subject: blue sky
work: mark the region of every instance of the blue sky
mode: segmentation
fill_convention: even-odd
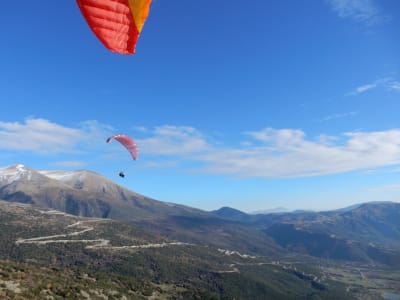
[[[153,0],[150,13],[133,56],[118,55],[107,51],[90,31],[74,1],[41,0],[18,3],[9,0],[3,4],[2,31],[0,86],[0,166],[21,163],[37,169],[88,169],[99,173],[137,192],[160,200],[180,203],[208,210],[229,206],[249,212],[277,207],[321,210],[332,209],[367,201],[400,201],[400,2],[396,0],[295,0],[213,1]],[[134,163],[118,143],[105,144],[106,137],[115,133],[124,133],[134,137],[140,149],[139,159]],[[127,175],[123,180],[116,175],[123,169]]]

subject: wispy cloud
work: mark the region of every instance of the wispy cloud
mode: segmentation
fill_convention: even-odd
[[[369,84],[364,85],[357,87],[353,93],[354,94],[360,94],[372,89],[376,88],[378,85],[378,84],[376,81],[375,83]]]
[[[378,8],[374,0],[325,0],[338,15],[339,17],[344,18],[350,18],[358,22],[361,22],[370,25],[374,24],[377,22],[387,19],[381,12]]]
[[[358,114],[360,112],[356,111],[350,111],[352,112],[339,113],[326,116],[316,121],[323,122],[325,122],[333,120],[345,118],[352,117]]]
[[[207,150],[209,146],[200,132],[195,129],[196,128],[185,126],[178,126],[166,125],[164,126],[156,127],[151,133],[152,136],[139,140],[141,151],[150,154],[167,154],[180,155],[191,154]]]
[[[392,81],[387,84],[387,88],[390,90],[396,91],[400,91],[400,81]]]
[[[152,161],[147,161],[144,165],[149,168],[170,168],[178,166],[178,161],[167,160],[165,161],[158,161],[150,160]]]
[[[399,193],[400,191],[400,183],[396,183],[398,184],[393,184],[378,186],[368,188],[364,191],[368,192],[385,193]]]
[[[385,78],[378,79],[373,82],[361,85],[357,87],[352,91],[346,94],[349,96],[353,96],[361,94],[374,89],[383,89],[387,91],[400,91],[400,81],[398,81],[394,79],[389,77],[385,77]]]

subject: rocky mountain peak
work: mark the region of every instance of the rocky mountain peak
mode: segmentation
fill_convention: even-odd
[[[28,168],[22,164],[15,164],[17,165],[13,165],[4,167],[0,167],[0,182],[3,184],[9,184],[13,182],[23,180],[27,181],[32,180],[32,179],[34,175],[35,171]]]

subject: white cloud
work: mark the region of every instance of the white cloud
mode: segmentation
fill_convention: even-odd
[[[371,132],[349,132],[334,136],[322,135],[309,139],[304,131],[297,129],[281,129],[265,128],[261,130],[247,132],[232,146],[224,145],[221,140],[210,139],[194,127],[165,125],[142,131],[143,138],[136,140],[142,154],[147,154],[142,166],[152,167],[185,168],[191,167],[187,171],[238,177],[288,178],[295,177],[316,176],[346,172],[368,170],[391,166],[395,167],[400,165],[400,129]],[[58,166],[82,166],[80,162],[89,153],[103,153],[106,138],[112,128],[94,121],[81,123],[77,128],[66,127],[44,119],[28,119],[23,123],[0,122],[0,150],[29,151],[35,153],[73,153],[75,157],[58,162]]]
[[[87,163],[82,161],[58,161],[60,162],[55,162],[54,165],[60,167],[68,167],[79,168],[83,167],[87,165]]]
[[[138,141],[144,145],[141,152],[163,156],[177,155],[183,161],[188,161],[200,163],[200,167],[192,171],[241,177],[260,177],[281,178],[315,176],[369,169],[400,164],[400,129],[376,132],[351,132],[336,136],[321,135],[314,140],[307,139],[305,134],[302,130],[294,129],[280,129],[266,128],[259,131],[246,132],[245,136],[250,137],[252,141],[238,141],[238,147],[223,147],[218,144],[208,142],[200,132],[191,127],[182,127],[169,126],[157,128],[153,133],[154,136]]]
[[[290,144],[294,145],[302,141],[304,137],[304,132],[300,130],[286,129],[282,129],[278,131],[271,128],[267,128],[263,130],[256,132],[248,132],[247,134],[253,137],[254,139],[265,142],[270,142],[275,143],[279,145],[286,145]]]
[[[210,163],[204,171],[220,174],[228,174],[247,177],[273,177],[277,178],[315,176],[360,170],[369,168],[400,164],[400,130],[360,133],[346,133],[339,137],[330,139],[330,144],[320,140],[314,141],[305,139],[305,134],[300,130],[276,130],[268,128],[261,131],[250,133],[254,137],[266,143],[253,148],[241,151],[229,149],[221,149],[216,153],[210,153],[203,158]],[[336,144],[331,143],[336,139]]]
[[[148,132],[148,129],[146,127],[142,126],[135,126],[133,129],[139,132]]]
[[[178,166],[178,162],[176,161],[168,161],[170,160],[162,161],[156,161],[152,160],[154,161],[148,161],[144,163],[145,167],[152,168],[170,168]]]
[[[362,85],[355,88],[355,89],[346,95],[351,96],[353,96],[361,94],[371,90],[380,88],[385,90],[388,91],[400,91],[400,82],[395,80],[394,79],[389,77],[385,77],[374,81],[374,82]]]
[[[400,91],[400,81],[392,81],[388,83],[387,86],[387,87],[389,90]]]
[[[0,144],[0,149],[24,150],[44,153],[53,152],[62,152],[69,148],[71,144],[74,144],[83,138],[83,133],[77,129],[65,127],[62,126],[44,119],[28,119],[23,123],[13,122],[15,123],[0,122],[0,138],[2,142]]]
[[[357,87],[355,91],[356,94],[359,94],[375,88],[378,86],[377,83],[372,83],[374,84],[369,84]]]
[[[340,113],[329,115],[324,117],[317,121],[324,122],[339,119],[350,117],[357,115],[358,113],[357,111],[353,111],[351,112]]]
[[[194,153],[206,150],[208,146],[201,133],[192,127],[182,126],[176,126],[166,125],[164,126],[156,127],[152,133],[152,137],[142,139],[137,141],[140,146],[141,151],[145,153],[157,154],[186,155],[184,154]]]
[[[87,121],[82,123],[76,128],[69,127],[60,125],[45,119],[37,118],[29,118],[22,123],[16,122],[4,122],[0,121],[0,138],[2,142],[0,144],[0,149],[6,150],[23,151],[28,151],[36,153],[47,154],[74,152],[81,148],[84,143],[87,147],[95,141],[105,143],[106,132],[110,131],[111,127],[101,124],[96,121]]]
[[[342,18],[351,18],[359,22],[367,24],[373,24],[380,20],[385,19],[377,7],[374,0],[325,0],[337,14]]]

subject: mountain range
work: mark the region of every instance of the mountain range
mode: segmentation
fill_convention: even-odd
[[[246,252],[255,249],[261,254],[268,255],[279,252],[280,247],[267,238],[263,232],[232,222],[221,219],[205,211],[177,204],[158,201],[134,192],[120,186],[96,173],[84,170],[74,171],[37,171],[20,164],[11,166],[0,168],[0,199],[7,201],[31,204],[46,208],[54,209],[78,216],[108,218],[127,222],[138,225],[153,233],[161,234],[166,237],[190,243],[204,243],[223,248],[229,247]]]
[[[305,211],[253,214],[248,214],[229,207],[209,212],[182,205],[156,200],[129,190],[96,173],[87,170],[71,171],[39,171],[20,164],[0,168],[0,199],[5,201],[2,205],[20,203],[36,209],[53,212],[52,219],[57,225],[54,232],[45,225],[38,231],[42,234],[55,235],[72,224],[66,224],[62,214],[96,220],[112,220],[114,228],[104,229],[106,237],[96,234],[88,240],[123,246],[134,240],[140,244],[189,245],[178,252],[189,261],[195,261],[206,269],[211,260],[223,262],[226,272],[249,274],[250,277],[241,278],[250,284],[254,284],[253,280],[264,282],[265,276],[255,270],[249,271],[249,265],[265,266],[275,261],[287,262],[301,261],[302,272],[295,276],[304,280],[308,264],[320,263],[322,259],[339,263],[356,263],[365,266],[381,266],[385,269],[400,268],[400,204],[391,202],[365,203],[334,211],[318,212]],[[31,251],[23,255],[13,247],[8,247],[3,243],[0,252],[0,259],[15,259],[25,261],[30,259],[47,264],[52,262],[40,257],[29,258]],[[39,240],[21,236],[23,248],[37,247],[37,242],[47,246],[46,239]],[[80,247],[75,257],[80,257],[84,266],[94,262],[93,257],[78,253],[87,251]],[[159,254],[159,260],[155,264],[163,264],[171,259],[171,252],[167,251],[169,255]],[[4,232],[32,232],[30,228],[3,229]],[[53,261],[59,260],[52,251],[56,251],[50,242],[47,251],[49,257],[53,257]],[[312,291],[321,287],[318,282],[311,280],[306,284],[311,284]],[[256,257],[261,260],[252,263],[239,261]],[[16,235],[3,235],[2,239],[7,239],[11,242]],[[98,271],[108,271],[111,265],[101,267]],[[114,229],[119,228],[126,233],[118,234]],[[331,285],[324,284],[323,289],[330,290]],[[90,227],[80,227],[82,234]],[[117,259],[121,263],[127,259],[123,256]],[[191,288],[205,284],[197,282]],[[95,245],[93,249],[106,249]],[[225,260],[226,257],[237,258],[233,260]],[[223,260],[218,253],[225,253]],[[67,260],[68,267],[74,260]],[[197,265],[191,263],[189,270]],[[58,251],[65,251],[67,245]],[[156,280],[151,275],[148,280]],[[74,243],[87,243],[80,240]],[[239,265],[247,267],[240,270]],[[4,220],[8,214],[2,214]]]
[[[233,209],[223,208],[212,213],[226,220],[236,221],[262,231],[282,247],[289,251],[319,257],[352,261],[361,261],[371,263],[381,263],[393,266],[400,266],[400,203],[386,202],[373,202],[356,205],[350,208],[321,212],[276,213],[255,215],[248,215]]]
[[[308,266],[310,258],[299,264],[289,257],[284,260],[276,261],[271,257],[251,255],[230,249],[223,249],[200,243],[184,243],[151,233],[136,225],[104,218],[85,218],[28,204],[0,201],[0,299],[7,299],[258,299],[293,299],[297,298],[330,299],[354,299],[351,293],[346,292],[343,283],[325,279],[320,270]]]

